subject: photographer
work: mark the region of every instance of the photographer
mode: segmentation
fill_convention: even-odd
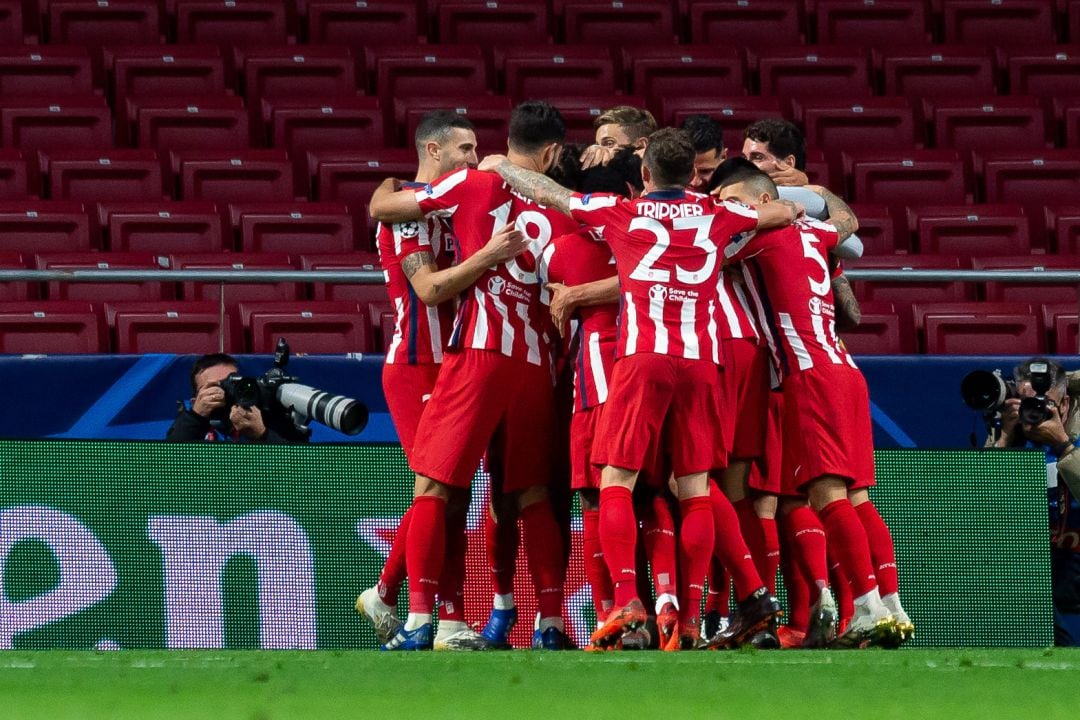
[[[1080,372],[1067,373],[1059,364],[1040,358],[1033,358],[1014,368],[1015,393],[1002,402],[985,446],[1002,448],[1033,447],[1043,448],[1047,451],[1048,499],[1050,517],[1052,586],[1055,611],[1055,645],[1080,645],[1080,553],[1080,453],[1076,445],[1080,429]],[[1026,422],[1038,417],[1026,417],[1030,405],[1036,414],[1042,409],[1042,422]],[[1031,399],[1040,397],[1038,390],[1042,382],[1048,384],[1041,403],[1032,403]],[[1049,379],[1039,377],[1044,366]]]
[[[227,442],[290,443],[304,443],[309,441],[310,431],[297,426],[286,411],[265,416],[258,406],[244,407],[229,401],[220,383],[238,370],[237,361],[226,353],[202,355],[195,363],[191,372],[193,399],[182,402],[179,413],[166,435],[166,441],[175,442],[223,441]]]

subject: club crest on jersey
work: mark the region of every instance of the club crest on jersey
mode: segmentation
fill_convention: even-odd
[[[400,226],[400,233],[402,237],[407,239],[416,238],[420,232],[419,224],[414,221],[402,223]]]
[[[655,284],[649,288],[649,296],[651,301],[656,302],[662,302],[667,299],[668,293],[668,288],[659,284]]]
[[[505,280],[502,278],[497,276],[490,278],[488,285],[488,289],[491,294],[496,295],[501,295],[505,286]]]

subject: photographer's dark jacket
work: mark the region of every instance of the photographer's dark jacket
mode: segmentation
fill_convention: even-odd
[[[254,442],[274,444],[296,444],[309,442],[310,432],[297,427],[289,418],[274,414],[263,418],[267,429],[266,434],[257,441],[233,433],[227,420],[223,423],[213,422],[208,418],[199,415],[191,410],[190,401],[186,401],[180,404],[180,409],[176,418],[166,434],[166,442],[197,442],[212,441],[249,443]]]

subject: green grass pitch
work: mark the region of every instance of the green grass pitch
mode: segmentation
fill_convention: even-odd
[[[0,653],[0,705],[3,719],[111,718],[280,720],[286,718],[500,718],[505,720],[615,718],[674,720],[681,718],[848,718],[920,720],[930,718],[993,720],[1075,718],[1079,711],[1075,683],[1080,666],[1080,650],[904,649],[897,651],[652,652],[591,654],[580,652],[431,653],[383,654],[372,651],[285,652],[281,651],[11,651]]]

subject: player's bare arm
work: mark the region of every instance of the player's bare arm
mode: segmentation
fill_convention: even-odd
[[[572,191],[560,185],[543,174],[521,168],[513,164],[504,156],[487,156],[479,165],[478,170],[497,172],[515,191],[539,204],[556,209],[566,214],[570,215],[569,202],[572,195]]]
[[[389,177],[378,186],[372,196],[369,208],[370,216],[385,224],[406,222],[421,219],[423,215],[416,200],[414,191],[408,190],[401,190],[401,180]]]
[[[776,169],[768,174],[777,186],[805,186],[810,182],[807,174],[782,160],[776,160]]]
[[[487,269],[518,256],[527,249],[530,241],[512,224],[507,224],[492,236],[484,248],[457,265],[439,271],[432,253],[425,251],[413,253],[402,260],[401,269],[421,300],[426,306],[434,306],[458,296],[474,283]]]
[[[617,276],[570,287],[560,283],[549,283],[546,287],[552,294],[550,310],[553,321],[560,334],[564,334],[566,326],[572,314],[577,308],[616,303],[619,301],[619,286]]]
[[[858,230],[858,221],[850,207],[844,200],[823,186],[808,185],[807,188],[820,195],[825,201],[828,212],[828,222],[836,228],[839,236],[839,242],[842,242]]]
[[[847,278],[842,274],[832,280],[831,284],[835,302],[836,310],[835,322],[838,330],[843,330],[853,328],[859,325],[861,321],[861,309]]]
[[[757,230],[763,230],[787,226],[793,223],[805,211],[799,203],[781,199],[759,205],[755,208],[758,214]]]

